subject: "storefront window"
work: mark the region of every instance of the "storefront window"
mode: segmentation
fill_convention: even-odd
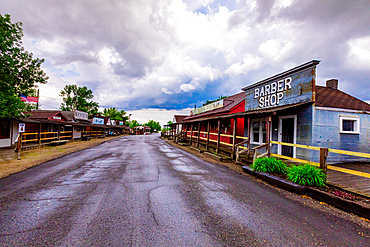
[[[263,117],[263,119],[256,119],[252,120],[251,139],[251,143],[256,144],[262,144],[267,142],[267,135],[266,126],[267,126],[266,122]]]

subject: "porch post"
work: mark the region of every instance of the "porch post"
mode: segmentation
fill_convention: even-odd
[[[71,140],[75,139],[74,138],[74,126],[72,124],[72,135]]]
[[[217,142],[216,153],[220,152],[219,151],[220,141],[220,120],[218,120],[218,131]]]
[[[200,123],[199,121],[198,126],[197,140],[197,148],[199,148],[200,133]]]
[[[207,138],[206,149],[208,152],[209,147],[209,143],[210,129],[210,123],[208,120],[207,125]]]
[[[249,116],[247,119],[247,125],[248,137],[247,141],[248,151],[248,156],[250,152],[251,150],[250,143],[251,135],[250,137],[251,133],[251,121]]]
[[[41,132],[42,134],[41,130],[42,132],[41,123],[39,123],[39,131],[38,142],[40,146],[41,144]]]
[[[21,159],[21,155],[22,141],[22,133],[19,133],[17,146],[18,150],[16,151],[18,151],[18,155],[17,159],[19,160]]]
[[[266,116],[266,143],[268,144],[267,149],[267,157],[270,157],[270,136],[271,116]]]
[[[192,141],[193,131],[193,123],[191,123],[191,130],[190,143],[190,147],[192,145]]]
[[[60,125],[58,125],[58,142],[60,139]]]
[[[328,148],[320,148],[320,166],[319,166],[322,170],[325,175],[327,174],[327,160],[328,152]]]
[[[234,156],[235,150],[236,135],[237,119],[238,118],[234,118],[233,121],[233,140],[232,153],[231,155],[232,159],[233,159],[235,155]]]

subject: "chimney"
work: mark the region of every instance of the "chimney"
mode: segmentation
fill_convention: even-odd
[[[326,86],[327,88],[336,89],[334,90],[338,89],[338,79],[329,79],[331,80],[327,80],[326,82]]]

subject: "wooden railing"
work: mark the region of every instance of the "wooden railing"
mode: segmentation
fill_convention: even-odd
[[[357,175],[366,177],[370,177],[369,173],[364,173],[343,168],[332,166],[326,164],[328,153],[334,153],[338,154],[356,156],[370,159],[370,154],[366,153],[326,148],[319,147],[299,144],[295,144],[275,141],[270,141],[270,145],[273,144],[289,146],[299,148],[320,151],[320,163],[291,157],[272,153],[267,152],[267,151],[261,154],[258,154],[258,150],[260,150],[264,148],[268,149],[268,144],[266,143],[250,149],[250,147],[244,145],[248,144],[248,137],[240,136],[235,136],[236,139],[244,139],[245,141],[238,143],[234,145],[235,149],[236,161],[240,161],[240,155],[243,153],[248,152],[247,155],[249,155],[249,150],[254,152],[253,158],[253,162],[256,158],[267,156],[271,156],[275,157],[289,160],[301,163],[309,163],[318,166],[326,172],[327,168],[338,171],[347,172],[351,171],[352,174],[356,173]],[[209,132],[199,131],[193,130],[192,132],[191,130],[180,132],[188,138],[193,138],[195,142],[197,139],[216,143],[218,142],[223,145],[228,146],[234,146],[230,143],[223,142],[219,140],[210,139],[209,136],[213,136],[228,137],[233,138],[233,135],[213,133]],[[206,135],[202,137],[200,134]]]
[[[332,166],[326,164],[327,157],[329,152],[334,153],[353,156],[368,158],[370,158],[370,154],[366,153],[350,151],[327,148],[324,148],[313,146],[297,144],[287,143],[283,142],[271,141],[272,144],[275,144],[288,146],[300,148],[305,149],[320,151],[320,163],[290,157],[271,153],[271,156],[279,158],[281,158],[293,161],[303,163],[310,163],[310,164],[318,166],[326,173],[326,169],[329,168],[329,169],[343,172],[360,174],[358,175],[360,176],[364,176],[370,178],[370,176],[368,173],[364,173],[351,170],[343,168]]]

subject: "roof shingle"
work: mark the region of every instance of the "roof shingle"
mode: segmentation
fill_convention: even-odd
[[[332,89],[327,87],[319,86],[316,85],[316,106],[327,107],[346,109],[366,111],[370,111],[370,105],[367,103],[352,96],[337,89]]]

